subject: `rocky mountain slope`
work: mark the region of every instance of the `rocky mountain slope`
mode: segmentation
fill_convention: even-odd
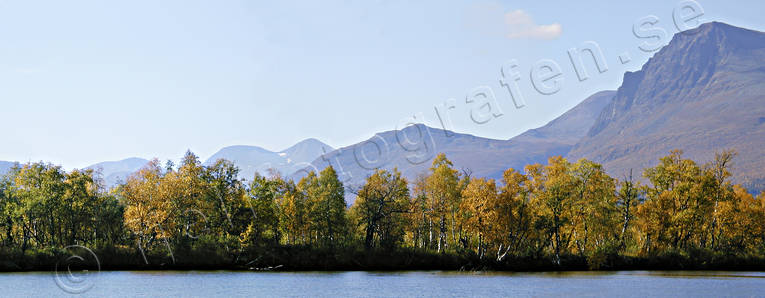
[[[687,157],[702,162],[711,160],[717,150],[732,149],[738,152],[734,167],[735,181],[751,189],[762,189],[765,177],[765,33],[745,29],[715,22],[702,25],[695,29],[676,34],[668,45],[655,54],[639,71],[625,74],[623,82],[615,97],[601,113],[586,137],[579,141],[569,154],[572,159],[583,157],[602,163],[613,176],[621,177],[630,169],[640,170],[656,164],[659,158],[673,149],[682,149]]]

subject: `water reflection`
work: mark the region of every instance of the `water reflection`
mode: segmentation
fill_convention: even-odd
[[[430,271],[366,272],[360,271],[338,272],[266,272],[232,271],[103,271],[99,274],[96,284],[83,295],[92,297],[117,296],[182,296],[186,297],[233,296],[245,297],[260,296],[302,296],[323,297],[356,296],[409,297],[433,296],[446,297],[503,296],[679,296],[696,297],[739,296],[765,296],[765,272],[687,271],[598,271],[576,272],[486,272]],[[28,273],[0,273],[0,295],[15,297],[55,297],[67,294],[57,287],[50,272],[32,272]]]

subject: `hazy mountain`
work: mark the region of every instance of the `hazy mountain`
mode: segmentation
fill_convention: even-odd
[[[16,162],[0,161],[0,175],[2,175],[8,172],[13,166],[17,164]]]
[[[303,167],[326,151],[331,152],[333,148],[315,139],[307,139],[279,152],[274,152],[255,146],[232,146],[223,148],[208,159],[204,164],[209,165],[222,158],[232,161],[241,169],[240,177],[250,179],[256,171],[266,175],[271,167],[283,173],[292,173]],[[107,187],[111,187],[125,181],[127,177],[147,164],[149,160],[138,158],[131,158],[123,160],[98,163],[86,168],[95,170],[101,173]],[[0,162],[0,172],[4,166],[4,162]]]
[[[658,52],[637,72],[626,73],[614,99],[601,113],[586,137],[581,140],[570,153],[571,158],[585,157],[604,164],[607,170],[613,175],[621,177],[630,169],[639,169],[637,174],[642,174],[642,169],[656,164],[659,158],[675,148],[684,150],[686,157],[702,162],[711,161],[716,151],[730,148],[738,152],[734,167],[735,181],[753,189],[761,189],[765,180],[765,90],[765,33],[714,22],[701,25],[695,29],[676,34],[670,43]]]
[[[240,168],[240,177],[250,180],[256,172],[264,175],[268,174],[268,169],[273,169],[285,175],[292,173],[302,168],[325,152],[330,152],[334,149],[330,146],[318,140],[311,138],[302,141],[288,148],[281,151],[275,152],[256,146],[232,146],[226,147],[211,156],[204,164],[208,165],[212,164],[219,159],[225,159],[231,161]]]
[[[298,143],[282,151],[281,151],[290,161],[295,162],[310,162],[325,153],[330,152],[335,149],[328,145],[318,140],[313,138],[309,138]]]
[[[522,170],[525,165],[538,162],[546,162],[547,158],[554,155],[565,155],[579,139],[585,135],[596,119],[602,109],[612,98],[614,91],[603,91],[595,94],[564,114],[542,127],[530,130],[509,140],[490,139],[433,128],[421,124],[410,126],[399,131],[388,131],[379,133],[366,141],[336,150],[316,159],[312,163],[319,171],[330,163],[338,170],[340,177],[348,187],[355,188],[363,184],[365,179],[377,168],[390,169],[396,168],[411,181],[419,174],[428,170],[435,155],[443,151],[454,164],[455,168],[466,171],[477,177],[500,178],[503,172],[510,167]],[[416,144],[398,143],[407,138]],[[291,177],[296,179],[305,174],[301,171]],[[425,136],[425,142],[414,142],[424,139],[420,136]],[[348,196],[349,203],[354,197]]]
[[[573,108],[563,114],[542,127],[535,129],[528,130],[520,135],[510,139],[512,141],[529,143],[530,145],[536,142],[553,142],[571,146],[577,143],[581,138],[585,136],[603,109],[613,98],[616,92],[614,91],[602,91],[592,95]],[[531,151],[535,148],[527,148]]]
[[[85,169],[91,169],[101,173],[107,187],[111,187],[125,181],[129,175],[137,171],[149,162],[148,160],[140,158],[129,158],[124,160],[103,162],[92,165]]]

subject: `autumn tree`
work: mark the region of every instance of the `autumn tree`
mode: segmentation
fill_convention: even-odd
[[[159,160],[153,160],[133,175],[129,176],[125,184],[120,187],[120,195],[126,207],[124,215],[125,226],[136,238],[138,248],[143,253],[145,249],[150,249],[155,242],[154,241],[167,236],[164,226],[169,220],[168,206],[169,202],[163,199],[160,195],[160,184],[162,177],[162,170],[159,166]]]
[[[494,233],[490,234],[489,240],[497,244],[497,261],[501,261],[506,257],[508,253],[519,254],[522,247],[532,232],[533,211],[529,202],[529,195],[530,191],[527,176],[511,168],[503,172],[502,185],[497,196],[496,204],[493,207],[495,216],[491,219],[494,224]]]
[[[561,252],[567,248],[567,243],[569,242],[572,231],[565,229],[571,220],[574,200],[576,181],[571,172],[571,164],[564,158],[557,156],[549,159],[540,176],[535,177],[541,187],[535,195],[539,204],[537,205],[540,209],[540,216],[545,223],[546,228],[552,241],[554,261],[559,265]]]
[[[438,223],[438,234],[437,251],[442,251],[448,247],[448,237],[447,233],[451,230],[452,239],[452,243],[456,242],[455,228],[457,212],[460,204],[459,172],[454,169],[451,161],[446,158],[445,154],[441,153],[434,160],[430,169],[430,174],[426,180],[426,195],[432,210],[431,216],[435,217],[434,221]]]
[[[362,228],[364,235],[364,244],[366,248],[379,247],[392,248],[403,240],[405,215],[409,210],[409,191],[406,179],[402,178],[399,170],[395,169],[393,171],[379,170],[367,178],[365,183],[359,191],[351,211],[358,220],[358,226]]]
[[[462,192],[462,199],[460,207],[465,214],[465,227],[468,232],[477,236],[477,245],[476,252],[480,258],[483,258],[486,250],[486,239],[488,238],[493,240],[499,232],[497,228],[501,223],[496,221],[503,211],[497,198],[496,182],[492,179],[476,178],[472,178],[467,186]]]
[[[521,226],[517,228],[523,233],[516,251],[518,253],[538,258],[543,254],[544,250],[552,246],[552,240],[551,223],[550,218],[547,214],[547,205],[544,194],[546,179],[544,171],[546,166],[537,163],[524,166],[525,178],[522,193],[524,196],[524,209],[526,216],[522,218],[528,218],[528,229],[524,221],[518,221]]]
[[[702,236],[705,230],[704,226],[714,207],[713,199],[704,193],[709,190],[709,183],[702,183],[703,174],[701,168],[692,160],[682,158],[682,150],[673,150],[668,156],[661,158],[659,165],[645,170],[645,176],[650,181],[651,185],[645,187],[647,197],[645,203],[639,207],[638,212],[640,229],[643,234],[643,251],[648,253],[671,249],[685,249],[689,247],[700,247],[702,243]]]
[[[641,204],[641,200],[640,191],[641,187],[639,181],[634,180],[632,173],[630,169],[630,174],[621,181],[620,181],[616,196],[617,197],[617,201],[616,205],[621,216],[620,247],[621,249],[625,249],[628,241],[632,240],[631,235],[632,221],[634,220],[637,207]]]
[[[762,251],[765,238],[765,210],[762,204],[762,198],[758,199],[755,198],[743,188],[739,186],[733,186],[731,199],[719,202],[716,207],[717,232],[716,237],[716,248],[728,254],[747,254],[759,251]]]
[[[546,164],[527,165],[522,172],[508,168],[499,180],[473,176],[468,168],[458,172],[444,154],[438,154],[429,170],[416,177],[410,186],[398,170],[376,170],[357,191],[355,204],[348,210],[345,200],[345,189],[331,166],[318,173],[311,172],[296,183],[275,174],[268,176],[257,174],[245,185],[237,166],[222,159],[206,165],[188,151],[177,165],[171,162],[161,166],[156,158],[111,191],[106,191],[99,173],[89,170],[68,170],[46,163],[19,164],[0,178],[0,255],[36,258],[41,252],[46,258],[63,246],[77,244],[119,255],[128,247],[136,247],[145,259],[189,257],[192,263],[205,260],[248,266],[263,263],[262,255],[280,261],[286,252],[314,252],[343,247],[354,249],[352,239],[367,247],[393,251],[408,246],[422,253],[447,252],[458,254],[471,250],[486,263],[508,262],[507,258],[540,260],[551,257],[559,265],[566,255],[576,255],[594,268],[609,262],[614,254],[648,258],[664,254],[708,255],[735,258],[761,258],[765,252],[765,192],[756,197],[732,181],[734,152],[725,150],[703,165],[684,157],[678,149],[644,171],[645,183],[629,175],[618,181],[608,176],[600,164],[584,159],[572,164],[562,157],[551,157]]]
[[[601,165],[585,159],[581,159],[571,166],[570,172],[573,179],[573,196],[571,220],[573,244],[575,249],[580,255],[589,256],[597,246],[601,248],[607,247],[616,248],[618,244],[618,235],[619,218],[615,193],[615,180],[605,173]]]
[[[705,165],[704,172],[705,176],[705,180],[708,184],[707,190],[711,196],[713,207],[711,221],[706,225],[708,232],[706,232],[709,236],[709,246],[715,249],[719,248],[718,241],[722,234],[719,224],[721,213],[723,213],[720,205],[735,199],[735,193],[732,185],[729,180],[731,174],[729,170],[733,159],[736,155],[735,151],[729,150],[716,153],[713,161]],[[706,234],[704,239],[706,243]]]

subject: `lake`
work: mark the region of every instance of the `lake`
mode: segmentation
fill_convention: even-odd
[[[234,296],[246,297],[295,296],[327,297],[348,296],[388,296],[395,297],[434,296],[616,296],[673,296],[699,297],[704,296],[765,296],[765,272],[654,271],[531,273],[474,273],[433,271],[421,272],[246,272],[224,271],[106,271],[94,273],[57,274],[49,272],[0,273],[0,296],[31,297],[70,296],[69,292],[80,293],[86,297],[123,296],[181,296],[185,297]]]

